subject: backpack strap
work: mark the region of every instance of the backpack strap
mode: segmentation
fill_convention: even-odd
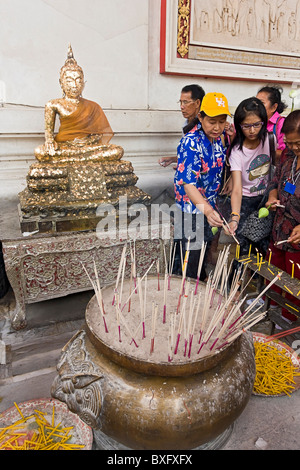
[[[276,122],[273,127],[273,133],[276,137],[277,136],[276,131],[277,133],[277,125],[280,119],[283,119],[283,116],[279,116],[276,121]]]
[[[274,133],[270,132],[268,132],[268,135],[270,150],[271,164],[274,165],[276,164],[276,153],[275,142]]]

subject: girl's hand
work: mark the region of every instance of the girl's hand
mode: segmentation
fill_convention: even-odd
[[[300,242],[300,225],[297,225],[293,230],[290,237],[289,236],[288,242],[290,243],[299,244]]]
[[[229,221],[228,226],[228,228],[225,224],[223,228],[226,235],[235,235],[235,233],[238,227],[238,223],[239,223],[238,219],[233,219]]]
[[[221,227],[223,224],[223,222],[221,218],[217,212],[215,210],[211,209],[206,215],[209,225],[213,227]]]

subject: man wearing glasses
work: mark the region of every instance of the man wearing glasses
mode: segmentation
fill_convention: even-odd
[[[198,116],[203,98],[205,93],[202,87],[195,84],[185,86],[181,91],[181,94],[179,102],[181,111],[185,121],[182,131],[182,135],[184,135],[191,131],[199,123]],[[171,156],[169,157],[163,157],[159,160],[159,164],[164,167],[169,165],[173,163],[177,163],[177,156]]]

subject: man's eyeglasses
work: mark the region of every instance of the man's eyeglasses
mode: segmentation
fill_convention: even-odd
[[[179,99],[178,104],[180,104],[180,106],[186,106],[191,103],[196,101],[194,100],[180,100]]]
[[[262,127],[264,123],[262,122],[255,122],[257,123],[249,124],[241,124],[240,127],[244,130],[249,130],[253,127],[254,129],[258,129]]]
[[[285,141],[285,146],[286,144],[287,148],[292,150],[294,147],[296,150],[300,150],[300,142],[291,142]]]

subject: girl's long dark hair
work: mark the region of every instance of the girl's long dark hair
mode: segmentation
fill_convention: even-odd
[[[263,142],[265,141],[267,134],[267,124],[268,120],[266,110],[264,104],[260,100],[255,97],[251,97],[242,101],[238,106],[235,112],[234,116],[235,136],[229,150],[229,155],[230,155],[232,148],[237,146],[238,150],[242,150],[243,145],[245,138],[245,136],[241,127],[241,124],[249,114],[253,114],[257,116],[263,124],[258,135],[259,140]]]

